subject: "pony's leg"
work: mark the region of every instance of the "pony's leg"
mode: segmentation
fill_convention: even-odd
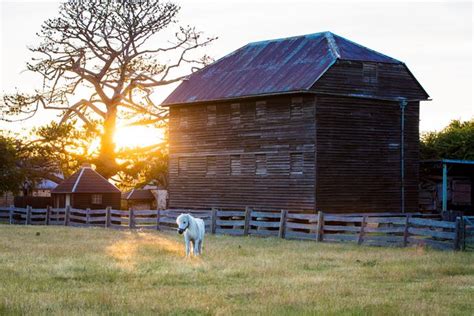
[[[190,242],[189,238],[185,237],[185,247],[186,257],[188,257],[190,253]]]
[[[194,244],[193,252],[195,256],[198,256],[199,254],[199,241],[197,240],[195,240],[193,246]]]
[[[201,240],[203,239],[199,240],[199,249],[198,249],[200,256],[202,253],[202,248],[203,240]]]

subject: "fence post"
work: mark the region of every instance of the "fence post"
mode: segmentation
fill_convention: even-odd
[[[462,217],[462,250],[465,251],[466,249],[466,243],[467,225],[466,218],[464,217]]]
[[[27,211],[25,225],[30,225],[31,223],[31,214],[32,210],[31,206],[27,206]]]
[[[455,250],[459,250],[460,249],[461,241],[461,221],[460,217],[456,217],[455,233],[454,248]]]
[[[68,206],[70,205],[66,206],[65,211],[64,220],[64,224],[65,226],[69,226],[69,220],[70,210],[70,206]]]
[[[160,209],[157,209],[157,213],[156,224],[157,230],[160,230],[160,219],[161,213]]]
[[[250,222],[251,214],[252,209],[248,207],[246,207],[245,212],[244,233],[244,236],[247,236],[249,233],[249,226]]]
[[[13,219],[14,207],[12,204],[9,209],[9,224],[13,224]]]
[[[408,214],[406,215],[405,226],[403,240],[403,247],[406,247],[408,245],[409,227],[410,216]]]
[[[89,226],[90,218],[90,208],[86,208],[86,225]]]
[[[322,211],[318,211],[317,227],[316,232],[316,241],[319,242],[323,241],[324,227],[324,214]]]
[[[359,234],[358,241],[358,245],[361,245],[363,241],[364,233],[364,229],[366,224],[367,216],[364,215],[362,218],[360,231]]]
[[[134,217],[133,219],[134,215],[133,210],[132,208],[129,208],[129,229],[135,228],[134,227]]]
[[[109,206],[106,207],[106,212],[105,227],[108,228],[110,227],[111,223],[111,207]]]
[[[287,210],[281,210],[280,220],[279,227],[279,238],[285,238],[286,221],[287,215]]]
[[[51,208],[51,206],[48,205],[46,209],[46,214],[45,225],[50,225]]]
[[[216,222],[217,210],[216,208],[212,208],[211,213],[211,234],[215,234],[216,232]]]

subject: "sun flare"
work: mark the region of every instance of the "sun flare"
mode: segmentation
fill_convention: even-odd
[[[115,134],[114,139],[117,149],[130,148],[140,147],[144,147],[159,143],[163,141],[164,137],[164,131],[161,129],[149,126],[132,126],[128,127],[118,127]]]

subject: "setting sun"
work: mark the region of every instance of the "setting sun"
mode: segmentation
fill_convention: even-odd
[[[131,126],[129,127],[118,127],[115,134],[114,139],[117,149],[125,148],[144,147],[159,143],[163,141],[164,137],[164,131],[158,128],[150,126]]]

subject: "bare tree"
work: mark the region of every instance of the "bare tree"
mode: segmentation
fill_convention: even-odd
[[[42,76],[43,86],[32,93],[17,92],[13,94],[4,95],[1,105],[2,119],[7,121],[24,120],[33,116],[41,108],[61,111],[62,122],[77,118],[87,125],[98,118],[102,123],[101,146],[96,164],[99,171],[106,177],[111,177],[119,171],[120,167],[115,158],[115,147],[113,139],[118,117],[122,116],[132,120],[131,124],[144,124],[160,122],[167,120],[167,110],[154,103],[151,97],[156,88],[180,81],[191,71],[209,62],[210,58],[205,55],[197,56],[196,49],[206,46],[216,38],[205,38],[192,27],[179,27],[172,37],[172,41],[154,41],[156,35],[168,32],[171,26],[177,26],[176,17],[180,9],[175,3],[156,1],[107,0],[103,1],[71,1],[61,4],[58,17],[46,20],[37,34],[42,42],[37,46],[28,48],[37,56],[27,63],[27,69]],[[186,66],[186,73],[182,73],[182,66]]]

